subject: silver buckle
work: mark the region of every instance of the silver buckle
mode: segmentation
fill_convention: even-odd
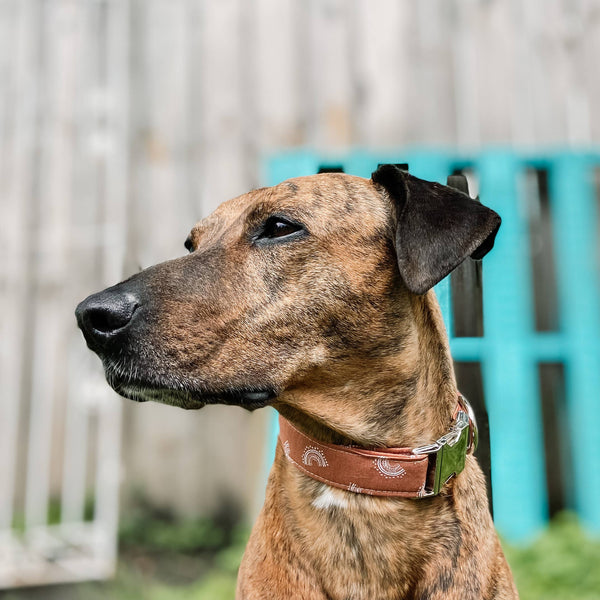
[[[412,449],[412,454],[418,455],[435,453],[442,449],[442,447],[447,445],[454,446],[459,439],[464,429],[469,427],[469,416],[467,412],[460,410],[457,415],[456,419],[449,432],[445,434],[433,443]]]
[[[461,394],[459,394],[459,402],[466,411],[470,422],[470,430],[469,443],[467,452],[472,454],[476,449],[478,445],[478,428],[475,414],[472,407],[466,398]]]
[[[463,470],[467,453],[473,452],[477,444],[477,428],[473,411],[469,404],[464,397],[460,396],[459,403],[461,407],[449,431],[433,443],[412,449],[412,455],[435,455],[433,481],[431,489],[422,488],[418,497],[426,497],[438,494],[442,486],[451,478]]]

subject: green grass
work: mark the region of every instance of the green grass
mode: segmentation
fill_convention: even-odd
[[[218,527],[215,522],[200,521],[180,523],[174,528],[155,523],[143,536],[150,542],[145,547],[131,546],[132,538],[122,536],[123,556],[118,573],[109,596],[117,600],[138,600],[141,596],[146,600],[233,600],[235,593],[237,572],[249,533],[249,528],[238,526],[228,531]],[[165,570],[169,570],[169,576],[165,576]],[[172,581],[173,573],[178,581]],[[123,536],[130,535],[124,531]],[[229,542],[223,545],[225,539]],[[94,600],[91,595],[88,600]]]
[[[586,534],[579,525],[575,516],[564,512],[554,519],[549,528],[531,545],[521,548],[505,545],[506,554],[512,569],[522,600],[598,600],[600,596],[600,538],[593,539]]]
[[[149,600],[219,600],[232,599],[235,594],[237,572],[250,529],[239,524],[239,510],[233,503],[223,500],[220,511],[210,518],[187,520],[176,519],[169,513],[157,512],[141,502],[135,507],[121,523],[120,534],[121,561],[112,592],[116,600],[127,600],[142,597]]]

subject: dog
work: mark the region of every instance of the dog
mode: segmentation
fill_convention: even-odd
[[[474,445],[474,427],[457,389],[446,333],[432,287],[468,257],[480,259],[492,248],[501,220],[496,213],[454,189],[419,179],[393,165],[382,165],[367,179],[334,172],[300,177],[229,200],[193,228],[185,244],[190,254],[146,269],[123,282],[85,299],[75,311],[88,346],[101,357],[108,383],[123,397],[139,401],[154,400],[193,410],[214,403],[233,404],[252,410],[271,404],[279,412],[282,428],[263,507],[251,534],[238,574],[237,599],[283,600],[516,599],[518,595],[489,513],[484,478],[475,458],[466,452]],[[448,452],[442,469],[440,452]]]

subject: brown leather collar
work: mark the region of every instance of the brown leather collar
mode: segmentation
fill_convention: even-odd
[[[473,413],[466,399],[459,394],[457,407],[448,433],[432,444],[418,448],[381,448],[367,449],[360,447],[328,444],[320,442],[304,434],[280,415],[279,420],[280,430],[279,439],[287,459],[308,476],[331,486],[366,495],[414,498],[421,498],[437,494],[448,480],[460,473],[464,467],[466,454],[474,450],[477,442],[477,430]]]

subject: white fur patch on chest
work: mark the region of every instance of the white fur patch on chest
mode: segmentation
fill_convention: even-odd
[[[348,501],[345,496],[345,492],[323,484],[321,487],[321,494],[312,502],[312,506],[318,509],[327,509],[335,507],[340,508],[348,508]]]

